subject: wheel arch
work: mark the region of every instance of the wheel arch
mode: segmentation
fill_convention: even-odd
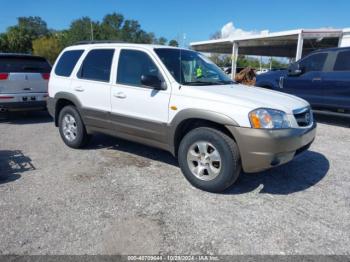
[[[237,122],[233,119],[224,114],[215,112],[213,111],[197,109],[188,109],[180,112],[175,116],[170,125],[170,129],[171,131],[169,135],[170,147],[171,151],[174,156],[177,156],[178,147],[182,139],[187,133],[196,128],[201,127],[210,127],[218,130],[226,134],[230,137],[235,140],[234,136],[229,130],[226,126],[239,126]]]
[[[74,94],[64,92],[60,92],[55,95],[55,113],[54,117],[55,121],[55,125],[57,128],[59,124],[58,121],[58,117],[60,112],[64,107],[68,105],[72,105],[76,107],[79,112],[80,112],[81,106],[81,104],[79,100]]]

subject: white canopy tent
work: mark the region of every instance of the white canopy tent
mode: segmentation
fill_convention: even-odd
[[[226,54],[232,54],[232,78],[235,78],[237,59],[238,55],[249,55],[275,57],[283,57],[294,58],[298,60],[305,55],[317,49],[341,46],[341,42],[343,34],[343,30],[333,29],[317,29],[313,30],[297,29],[299,30],[294,30],[279,32],[228,38],[204,41],[191,43],[190,45],[194,50],[202,52]]]

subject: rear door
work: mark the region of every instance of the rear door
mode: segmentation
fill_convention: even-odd
[[[111,85],[110,80],[112,63],[115,50],[114,48],[96,48],[88,51],[76,75],[72,78],[71,87],[71,91],[79,100],[82,106],[84,120],[87,125],[102,127],[104,126],[108,127],[109,120],[108,118],[111,110],[110,95],[110,91]]]
[[[39,57],[28,56],[8,55],[0,55],[0,72],[1,76],[0,87],[0,93],[12,94],[23,93],[47,93],[48,81],[51,68],[50,64],[43,58]]]
[[[339,112],[343,112],[345,111],[349,112],[350,108],[350,49],[334,52],[334,57],[333,62],[323,75],[323,83],[325,99],[324,100],[325,107]]]
[[[322,73],[324,69],[328,55],[329,54],[325,52],[320,53],[312,54],[299,61],[299,67],[303,73],[297,76],[293,76],[287,75],[283,80],[282,87],[283,89],[281,91],[295,95],[300,97],[308,101],[311,105],[316,106],[323,105],[324,101],[324,92],[322,82]]]

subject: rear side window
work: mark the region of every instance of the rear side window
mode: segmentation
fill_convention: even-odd
[[[311,55],[308,57],[307,57],[300,62],[300,68],[303,69],[304,73],[312,71],[322,71],[323,68],[326,60],[327,58],[327,53],[320,53],[312,55]]]
[[[69,77],[71,74],[77,62],[81,56],[83,54],[84,50],[74,50],[70,51],[67,51],[64,53],[62,55],[56,66],[55,70],[55,74],[59,76]]]
[[[49,63],[43,58],[39,57],[23,56],[0,56],[0,72],[3,73],[18,73],[22,72],[33,73],[50,73],[51,69],[51,67]]]
[[[334,67],[334,71],[350,71],[350,51],[343,51],[338,53]]]
[[[114,53],[114,49],[96,49],[90,51],[85,58],[78,74],[78,77],[82,79],[94,80],[98,81],[109,82],[112,62],[113,57]]]
[[[157,67],[148,54],[141,51],[135,50],[121,50],[118,65],[117,79],[117,83],[128,85],[138,86],[142,86],[141,81],[141,75],[152,75],[156,76],[160,79],[164,79],[163,78]]]

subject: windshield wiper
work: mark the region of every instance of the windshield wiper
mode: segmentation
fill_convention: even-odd
[[[219,81],[215,82],[218,84],[234,84],[235,82],[234,81],[230,81],[222,80],[223,81]]]
[[[194,81],[192,82],[185,82],[182,84],[187,85],[217,85],[221,83],[216,82],[199,81]]]

